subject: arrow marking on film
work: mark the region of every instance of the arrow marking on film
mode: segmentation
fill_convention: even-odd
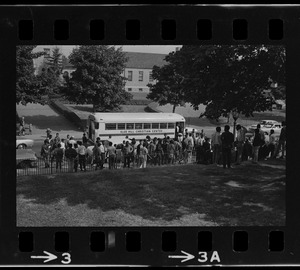
[[[47,259],[42,263],[46,263],[53,260],[57,259],[57,255],[56,257],[55,255],[50,253],[46,251],[42,251],[48,256],[31,256],[32,259]]]
[[[182,253],[186,255],[169,255],[168,258],[177,258],[184,259],[180,261],[183,262],[193,259],[195,256],[186,252],[185,252],[181,250]]]

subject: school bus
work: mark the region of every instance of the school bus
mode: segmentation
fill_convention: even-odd
[[[87,130],[89,139],[95,142],[96,138],[100,137],[101,141],[110,141],[114,144],[118,144],[130,139],[135,138],[136,140],[143,139],[148,135],[152,138],[156,137],[159,138],[164,138],[165,135],[174,138],[178,132],[183,132],[185,125],[185,118],[179,114],[173,113],[95,113],[88,116],[87,123]]]

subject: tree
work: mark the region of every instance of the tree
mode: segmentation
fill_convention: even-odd
[[[182,105],[184,98],[184,94],[182,86],[182,82],[184,78],[183,76],[176,72],[176,65],[175,61],[176,59],[175,54],[176,53],[172,52],[164,59],[169,63],[161,67],[154,66],[152,72],[152,76],[156,83],[152,84],[148,84],[149,89],[150,87],[150,92],[147,96],[147,98],[159,103],[159,105],[164,105],[169,104],[173,105],[173,114],[175,111],[176,107]]]
[[[62,70],[62,55],[59,51],[59,47],[57,47],[53,49],[52,56],[47,56],[44,57],[44,61],[41,66],[41,71],[39,75],[39,81],[40,79],[42,85],[43,91],[49,94],[55,93],[59,93],[59,91],[63,83],[62,80],[61,76]]]
[[[183,46],[180,51],[176,52],[176,72],[183,77],[182,86],[184,90],[184,100],[191,103],[196,110],[199,104],[207,105],[205,113],[202,115],[209,118],[218,119],[221,115],[226,117],[234,110],[247,116],[252,116],[254,111],[264,111],[271,108],[271,102],[264,93],[264,90],[269,89],[271,82],[277,82],[281,84],[285,84],[285,51],[283,47],[279,46],[255,46],[251,45],[231,46],[217,46]]]
[[[45,89],[41,88],[41,83],[37,77],[34,73],[34,67],[33,60],[45,54],[44,52],[32,53],[33,49],[38,46],[25,45],[21,45],[16,47],[16,104],[20,103],[24,105],[28,103],[39,103],[44,104],[45,100],[42,98],[45,93]]]
[[[78,104],[84,104],[88,103],[93,104],[94,112],[96,108],[100,111],[111,111],[120,108],[120,105],[125,103],[132,98],[132,94],[125,92],[125,78],[121,75],[124,71],[127,59],[121,49],[116,49],[112,46],[96,45],[91,46],[82,46],[74,49],[69,57],[69,62],[77,69],[71,74],[71,78],[67,81],[67,85],[64,89],[64,93],[68,99],[77,103]]]

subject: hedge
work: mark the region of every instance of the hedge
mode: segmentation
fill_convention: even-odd
[[[82,124],[82,121],[78,115],[76,114],[62,103],[59,101],[50,99],[48,104],[60,113],[67,119],[71,122],[78,127],[83,130],[84,128]]]

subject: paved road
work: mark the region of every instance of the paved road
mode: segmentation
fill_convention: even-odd
[[[66,135],[69,134],[77,139],[82,138],[82,132],[74,125],[64,117],[60,115],[49,106],[47,105],[34,104],[30,103],[25,106],[23,105],[17,105],[17,111],[20,117],[25,116],[25,123],[27,124],[31,123],[33,126],[33,130],[32,135],[28,135],[19,137],[17,138],[26,138],[33,139],[35,143],[34,144],[33,150],[38,153],[43,142],[46,137],[46,129],[49,128],[51,129],[54,136],[58,132],[61,138],[66,138]]]

